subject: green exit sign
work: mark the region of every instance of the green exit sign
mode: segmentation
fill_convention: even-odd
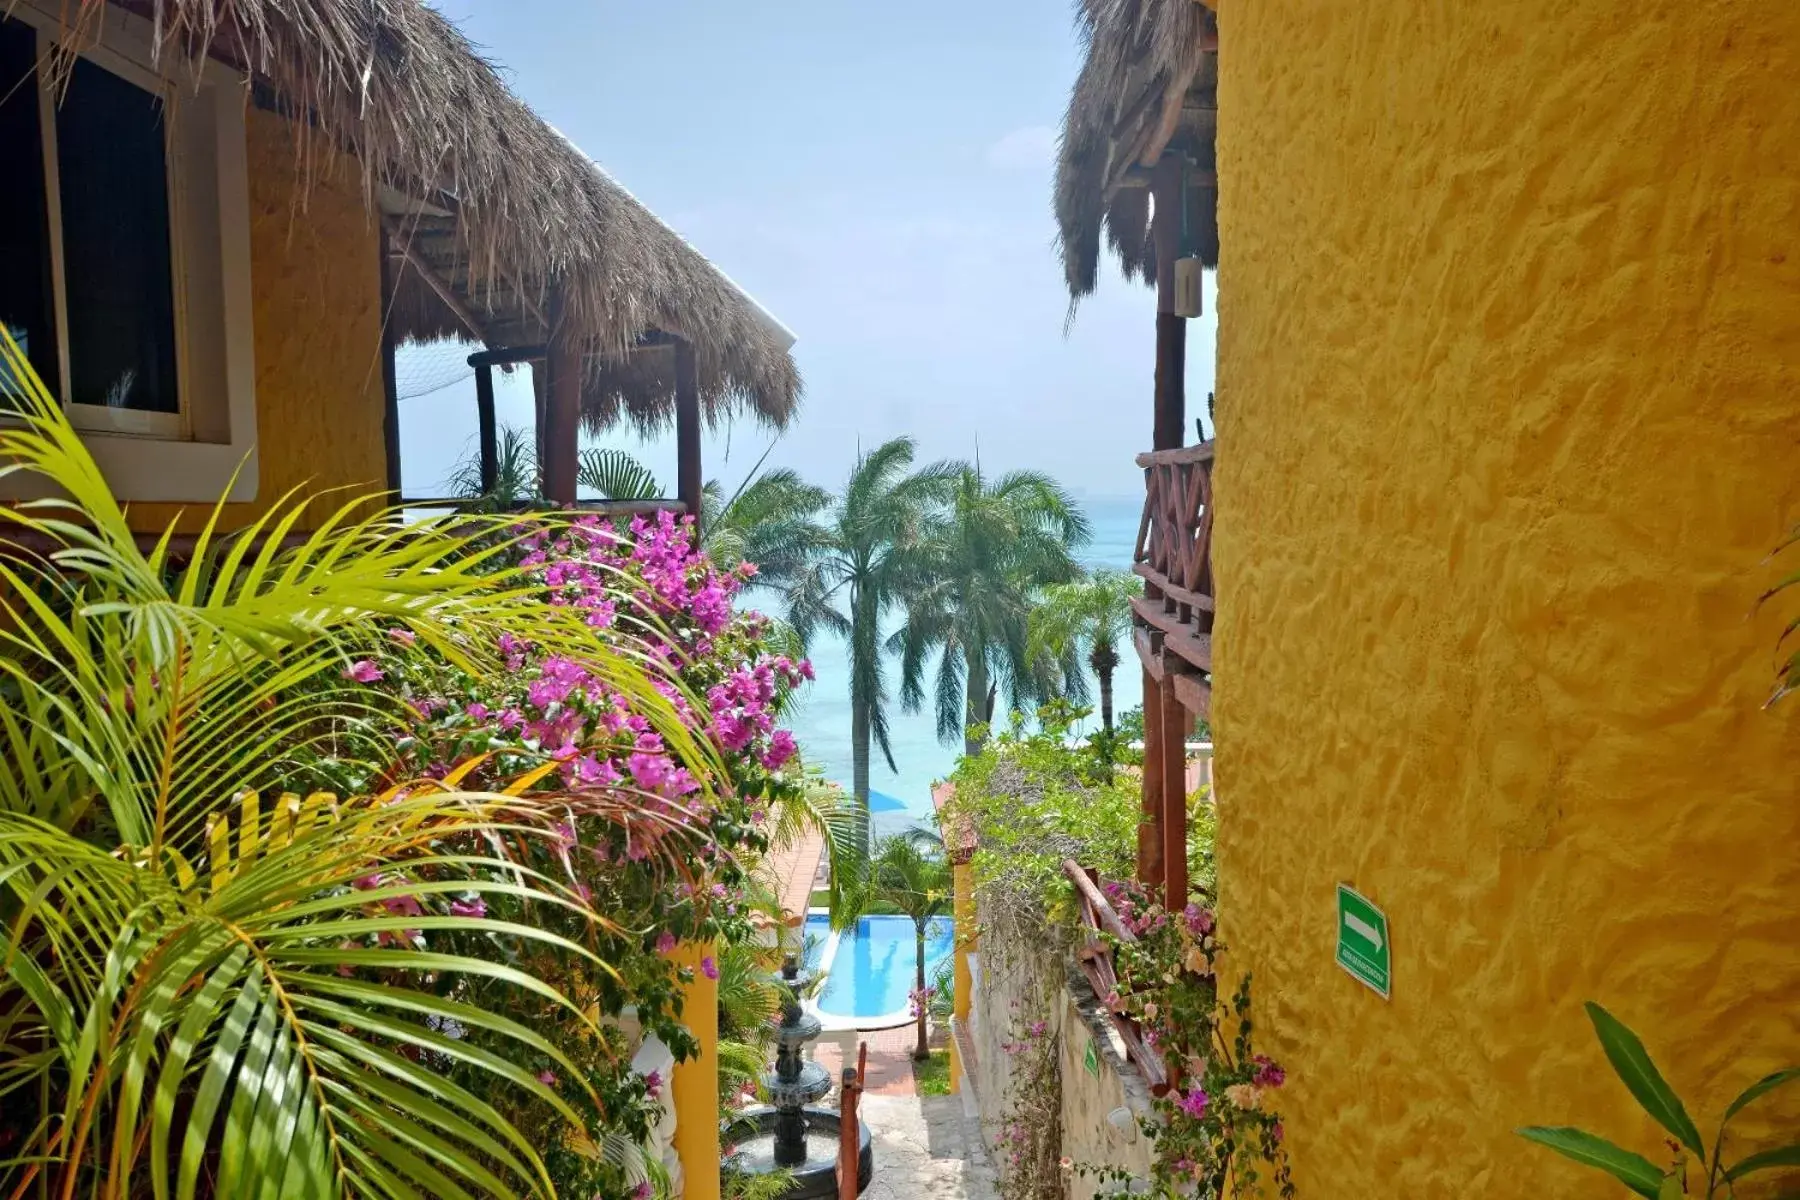
[[[1339,884],[1337,890],[1336,962],[1348,973],[1386,999],[1391,996],[1391,945],[1387,918],[1379,908],[1347,885]]]

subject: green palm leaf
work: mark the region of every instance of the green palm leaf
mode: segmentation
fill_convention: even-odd
[[[522,921],[442,915],[429,908],[450,890],[593,917],[552,881],[474,848],[535,837],[549,821],[527,797],[472,795],[380,776],[398,720],[387,699],[342,677],[348,662],[376,653],[401,655],[386,631],[402,629],[436,660],[478,673],[502,671],[499,635],[526,636],[543,651],[573,656],[643,715],[699,779],[716,776],[717,755],[683,726],[647,649],[614,636],[605,643],[565,611],[543,605],[531,579],[498,566],[516,518],[413,523],[362,499],[281,496],[245,530],[224,535],[226,509],[214,506],[189,560],[175,561],[173,526],[144,551],[81,441],[0,326],[0,367],[22,382],[17,420],[0,427],[0,476],[35,475],[20,490],[50,497],[0,511],[0,521],[49,548],[0,566],[0,951],[0,1097],[36,1131],[33,1152],[11,1161],[8,1185],[23,1194],[47,1179],[109,1195],[288,1197],[549,1194],[538,1138],[513,1128],[496,1096],[527,1098],[573,1122],[575,1110],[518,1062],[547,1060],[578,1080],[552,1037],[463,1000],[475,982],[521,990],[573,1031],[589,1021],[575,1005],[512,960],[466,957],[457,944],[542,948],[610,972],[586,947]],[[368,799],[287,798],[265,809],[256,789],[275,786],[297,748],[365,765],[382,794]],[[374,871],[398,867],[414,882],[358,887]],[[404,894],[426,908],[420,917],[390,912],[383,904]],[[382,945],[417,930],[426,947]]]
[[[615,448],[590,448],[581,452],[578,463],[577,484],[596,491],[605,499],[621,501],[656,499],[664,494],[652,472],[629,453]]]

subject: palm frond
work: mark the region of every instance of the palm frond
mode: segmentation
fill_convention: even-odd
[[[623,501],[657,499],[664,493],[653,472],[627,452],[614,448],[589,448],[581,451],[578,461],[577,484],[599,493],[602,499]]]

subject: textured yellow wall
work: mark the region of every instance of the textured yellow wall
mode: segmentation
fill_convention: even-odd
[[[303,185],[292,127],[281,117],[255,109],[248,114],[248,153],[257,421],[260,480],[256,503],[229,506],[233,525],[246,522],[291,488],[351,487],[333,503],[385,487],[381,361],[379,233],[363,199],[358,170],[347,160],[311,162],[311,178]],[[204,505],[133,504],[133,528],[162,529],[177,511],[184,511],[183,528],[198,529],[204,522]],[[325,149],[315,142],[309,149],[317,157]]]
[[[1656,1154],[1658,1140],[1607,1070],[1579,1008],[1592,997],[1636,1026],[1708,1128],[1729,1096],[1766,1070],[1800,1061],[1800,704],[1764,713],[1778,614],[1748,615],[1772,571],[1762,560],[1800,508],[1800,8],[1787,0],[1678,4],[1626,0],[1221,2],[1221,261],[1217,475],[1219,876],[1236,967],[1255,969],[1263,1035],[1291,1067],[1288,1126],[1296,1179],[1305,1198],[1617,1196],[1624,1191],[1510,1135],[1522,1122],[1582,1123]],[[1395,947],[1394,998],[1387,1004],[1333,967],[1333,887],[1349,880],[1388,911]]]

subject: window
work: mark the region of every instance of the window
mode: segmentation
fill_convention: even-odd
[[[0,191],[0,318],[52,392],[59,397],[123,500],[213,500],[234,476],[232,499],[254,499],[254,373],[251,355],[248,200],[242,80],[218,64],[206,63],[198,86],[185,74],[178,86],[157,74],[145,23],[108,5],[100,5],[99,29],[84,28],[79,57],[53,84],[50,59],[62,26],[48,10],[15,1],[0,18],[0,155],[11,177]],[[0,379],[0,406],[9,387]]]

